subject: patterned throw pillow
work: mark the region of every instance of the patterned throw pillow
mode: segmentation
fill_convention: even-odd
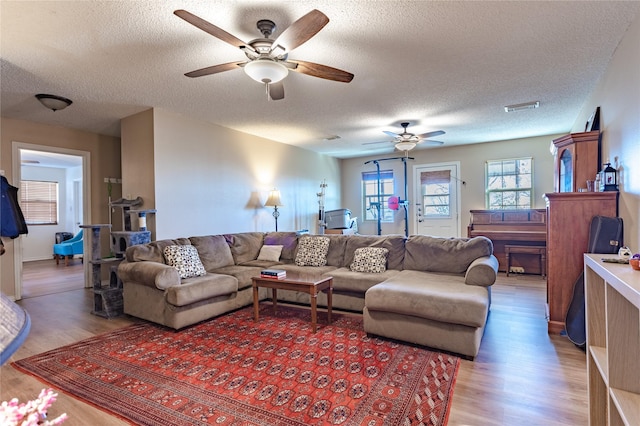
[[[359,272],[380,273],[385,272],[386,268],[387,255],[389,250],[385,248],[371,247],[363,247],[355,250],[353,263],[349,266],[352,271]]]
[[[326,257],[328,252],[330,239],[327,237],[318,237],[304,236],[299,240],[298,249],[295,260],[295,264],[299,266],[325,266],[327,261]]]
[[[163,253],[167,264],[175,268],[178,272],[181,278],[187,278],[206,275],[206,271],[199,257],[196,247],[189,245],[173,245],[165,247]]]
[[[283,247],[283,245],[263,245],[260,250],[257,260],[271,261],[275,261],[275,262],[279,261]]]

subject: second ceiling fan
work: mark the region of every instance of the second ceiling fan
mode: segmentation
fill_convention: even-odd
[[[354,75],[348,72],[335,68],[311,62],[288,59],[289,53],[307,41],[321,30],[329,21],[328,17],[318,10],[314,9],[293,23],[275,39],[270,38],[276,27],[274,22],[269,20],[258,20],[257,27],[264,37],[255,39],[247,43],[205,20],[185,10],[175,10],[174,14],[196,27],[221,40],[241,49],[249,60],[236,61],[207,67],[186,73],[187,77],[199,77],[214,74],[239,68],[243,68],[252,79],[265,84],[268,97],[273,100],[279,100],[284,98],[284,89],[282,81],[288,74],[289,70],[304,74],[329,80],[348,83],[353,79]]]
[[[407,128],[411,124],[408,122],[404,122],[400,124],[403,128],[403,133],[396,133],[388,131],[382,131],[386,134],[395,138],[391,143],[393,143],[396,149],[400,151],[409,151],[416,147],[419,144],[423,144],[431,146],[439,146],[445,144],[442,141],[428,140],[429,138],[446,134],[443,130],[432,131],[417,135],[413,133],[408,132]],[[390,142],[371,142],[365,143],[362,145],[368,145],[386,143]]]

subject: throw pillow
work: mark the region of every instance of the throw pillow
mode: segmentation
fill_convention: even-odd
[[[327,261],[326,257],[328,252],[330,239],[327,237],[318,237],[304,236],[299,240],[298,249],[295,260],[295,264],[298,266],[325,266]]]
[[[205,275],[206,271],[199,257],[196,247],[189,245],[173,245],[165,247],[163,254],[166,260],[167,264],[175,268],[178,272],[181,279]]]
[[[385,272],[386,268],[387,255],[389,250],[385,248],[371,247],[363,247],[355,250],[353,263],[349,266],[352,271],[359,272],[380,273]]]
[[[257,260],[270,261],[275,261],[275,262],[279,261],[282,251],[284,245],[263,245],[260,250]]]

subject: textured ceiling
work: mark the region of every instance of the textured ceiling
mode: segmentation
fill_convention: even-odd
[[[419,133],[443,129],[447,134],[436,138],[448,146],[568,132],[592,89],[605,70],[621,38],[640,10],[640,1],[459,2],[455,1],[232,1],[0,1],[1,45],[1,106],[2,116],[120,136],[120,119],[153,106],[263,137],[342,158],[393,151],[393,144],[361,145],[368,142],[391,141],[382,131],[401,131],[399,122],[410,121],[409,131]],[[261,37],[254,24],[260,19],[271,19],[278,25],[274,37],[314,7],[325,13],[331,21],[313,38],[290,53],[289,58],[315,62],[355,73],[352,83],[339,83],[292,72],[284,81],[286,97],[280,101],[268,101],[263,87],[238,70],[192,79],[183,74],[206,66],[246,59],[242,52],[173,15],[175,9],[186,9],[245,41]],[[33,97],[37,93],[50,93],[71,98],[74,104],[62,111],[48,111]],[[504,105],[540,100],[540,109],[505,113]]]

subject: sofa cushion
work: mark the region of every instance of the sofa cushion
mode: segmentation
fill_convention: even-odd
[[[256,266],[250,266],[231,265],[213,271],[218,274],[228,275],[236,278],[238,290],[242,290],[243,289],[252,286],[252,277],[260,276],[260,271],[265,268]]]
[[[354,235],[352,236],[347,236],[343,262],[342,266],[349,267],[353,261],[356,249],[363,247],[381,247],[389,250],[387,258],[387,268],[401,270],[404,257],[405,245],[405,237],[397,235],[381,236],[364,236]]]
[[[165,263],[165,260],[163,252],[165,247],[172,245],[187,245],[191,244],[190,240],[186,238],[181,238],[177,239],[172,239],[160,240],[145,244],[134,245],[127,248],[125,252],[125,257],[129,262],[148,261],[161,263]]]
[[[283,249],[283,245],[263,245],[260,250],[257,260],[262,261],[269,261],[278,262],[280,258]]]
[[[354,259],[350,266],[350,269],[355,272],[380,273],[384,272],[386,269],[386,265],[388,250],[389,249],[377,247],[363,247],[355,250]]]
[[[210,236],[189,237],[192,245],[197,248],[201,260],[204,266],[205,270],[210,271],[222,267],[232,265],[235,263],[229,247],[223,235],[212,235]]]
[[[455,273],[464,273],[472,262],[477,258],[491,255],[493,251],[492,241],[485,237],[463,238],[444,238],[421,235],[412,235],[406,242],[403,269],[421,271]]]
[[[229,234],[224,236],[228,241],[235,264],[240,264],[249,261],[257,259],[259,251],[263,244],[264,237],[264,233],[258,232],[248,232],[242,233]]]
[[[329,234],[325,235],[330,239],[328,254],[327,252],[327,265],[337,267],[341,267],[345,266],[343,263],[345,250],[347,242],[347,239],[351,237],[350,235],[334,234]]]
[[[398,274],[401,271],[395,270],[386,270],[385,272],[377,273],[354,272],[350,268],[344,267],[327,271],[321,275],[325,276],[333,276],[333,288],[335,292],[358,294],[361,298],[368,289]]]
[[[308,266],[298,266],[295,264],[278,264],[275,268],[287,271],[287,277],[291,278],[295,277],[299,279],[310,280],[315,280],[320,279],[328,275],[331,275],[332,271],[336,270],[336,267],[327,265],[318,267]]]
[[[481,327],[485,324],[489,307],[489,296],[487,287],[474,286],[465,284],[462,276],[403,270],[393,277],[370,288],[365,295],[365,304],[368,310],[390,312],[429,319],[447,323],[459,324],[474,327]]]
[[[298,235],[294,232],[269,232],[264,237],[264,245],[282,245],[283,247],[280,259],[282,261],[288,262],[293,262],[295,258],[295,254],[298,240]]]
[[[207,273],[206,275],[187,279],[183,281],[182,285],[170,287],[166,290],[166,294],[167,302],[176,306],[185,306],[197,302],[220,296],[231,295],[238,292],[238,283],[237,279],[231,276]]]
[[[180,279],[206,275],[206,271],[201,261],[196,248],[191,245],[172,245],[164,248],[164,255],[167,265],[174,267],[178,272]]]
[[[314,266],[318,267],[326,265],[328,259],[326,259],[330,241],[328,237],[318,236],[306,236],[301,237],[298,244],[298,249],[296,254],[295,263],[298,266]]]

